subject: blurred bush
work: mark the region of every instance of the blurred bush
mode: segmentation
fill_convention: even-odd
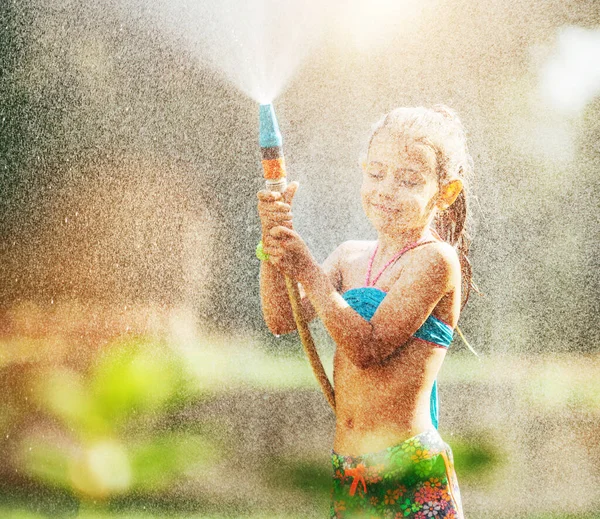
[[[65,363],[13,362],[6,364],[0,373],[3,393],[8,396],[0,414],[5,437],[4,448],[3,484],[17,486],[33,482],[72,493],[82,500],[105,501],[114,496],[132,495],[137,492],[155,492],[175,485],[191,468],[208,466],[218,458],[219,446],[214,439],[198,431],[193,433],[178,431],[168,415],[175,412],[189,402],[203,398],[201,387],[189,378],[180,359],[169,348],[164,341],[141,336],[129,336],[116,339],[90,356],[86,369],[78,371]],[[28,349],[32,341],[12,342],[13,348],[23,343]]]

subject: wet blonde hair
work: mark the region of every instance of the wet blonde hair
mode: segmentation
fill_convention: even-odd
[[[405,138],[430,146],[435,153],[437,166],[438,183],[444,183],[454,179],[461,179],[463,186],[461,192],[451,206],[442,211],[438,210],[432,224],[433,230],[440,238],[453,246],[457,251],[461,265],[462,293],[461,311],[467,303],[471,288],[480,293],[472,278],[472,267],[468,257],[471,238],[468,230],[471,226],[471,218],[468,204],[471,179],[473,175],[473,161],[468,151],[466,135],[463,125],[455,111],[445,105],[439,104],[432,107],[396,108],[384,116],[373,126],[369,143],[369,149],[375,135],[384,127]]]

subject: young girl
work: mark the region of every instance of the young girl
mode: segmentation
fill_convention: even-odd
[[[291,202],[299,183],[293,182],[283,194],[267,191],[258,192],[264,252],[269,258],[261,263],[261,297],[266,325],[277,336],[296,329],[285,285],[284,274],[300,282],[303,314],[307,321],[320,317],[337,346],[334,358],[336,426],[332,456],[333,482],[330,518],[369,517],[402,518],[463,518],[460,493],[453,465],[453,453],[437,432],[437,387],[435,383],[471,286],[471,270],[467,257],[469,241],[464,229],[467,210],[467,182],[473,167],[461,122],[452,110],[441,105],[431,108],[397,108],[381,119],[373,129],[363,167],[361,195],[363,210],[379,236],[376,241],[350,241],[343,243],[319,266],[299,234],[292,229]]]

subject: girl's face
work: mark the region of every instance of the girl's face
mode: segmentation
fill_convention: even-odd
[[[361,189],[361,196],[364,212],[378,231],[397,233],[413,229],[418,230],[427,226],[435,208],[435,201],[438,190],[437,165],[435,153],[429,146],[409,140],[387,128],[381,128],[373,138],[369,149],[366,163],[363,169],[363,181]]]

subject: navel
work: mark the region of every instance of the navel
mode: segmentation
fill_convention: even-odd
[[[348,418],[347,420],[346,418],[346,427],[352,430],[354,423],[352,418]]]

